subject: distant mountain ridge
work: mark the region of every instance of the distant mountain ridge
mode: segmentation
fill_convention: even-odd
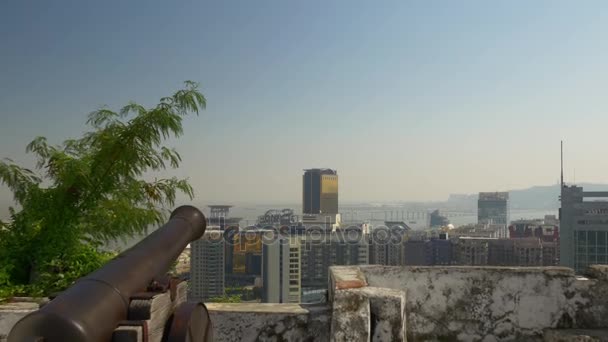
[[[552,210],[560,208],[559,199],[560,187],[558,183],[554,185],[540,186],[534,186],[526,189],[510,190],[509,195],[511,209],[548,209]],[[478,194],[451,194],[448,199],[448,203],[461,207],[465,207],[476,208]],[[608,184],[590,183],[578,183],[577,186],[581,186],[587,191],[593,191],[608,190]]]

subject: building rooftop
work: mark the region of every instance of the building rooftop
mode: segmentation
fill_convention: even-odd
[[[508,200],[509,198],[509,193],[507,192],[480,192],[479,195],[479,200]]]
[[[208,205],[209,208],[226,209],[232,208],[234,206],[232,205]]]
[[[337,175],[337,171],[332,169],[326,168],[313,168],[309,169],[304,169],[305,172],[319,172],[322,174],[330,174]]]

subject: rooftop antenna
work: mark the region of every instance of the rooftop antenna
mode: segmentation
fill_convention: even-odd
[[[564,186],[563,169],[563,141],[564,140],[560,141],[560,158],[561,168],[560,166],[561,173],[561,177],[560,180],[562,189]]]

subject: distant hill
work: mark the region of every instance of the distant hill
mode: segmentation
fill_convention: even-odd
[[[556,209],[560,207],[559,199],[560,189],[558,184],[547,186],[535,186],[530,188],[519,190],[510,190],[511,208],[516,209]],[[593,191],[608,190],[608,184],[588,183],[578,183],[577,186],[581,186],[587,191]]]
[[[559,192],[560,194],[559,184],[544,186],[534,186],[529,188],[509,191],[510,205],[511,209],[549,209],[551,210],[559,208]],[[468,206],[470,208],[476,208],[477,204],[477,194],[472,194],[462,195],[456,194],[450,196],[448,200],[448,204],[458,207]],[[588,183],[579,183],[578,186],[582,186],[587,191],[591,191],[608,190],[608,184]]]
[[[513,190],[509,191],[510,205],[511,209],[555,209],[559,208],[559,195],[560,191],[559,184],[547,186],[535,186],[530,188],[518,190]]]

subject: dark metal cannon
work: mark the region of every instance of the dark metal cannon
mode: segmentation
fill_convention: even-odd
[[[100,269],[80,279],[73,285],[40,309],[26,316],[15,325],[8,336],[8,342],[41,341],[47,342],[72,341],[76,342],[85,341],[111,341],[115,329],[120,322],[126,320],[131,298],[139,293],[143,292],[152,281],[163,277],[188,243],[202,237],[206,228],[206,218],[197,208],[190,206],[182,206],[173,211],[167,223],[134,246],[121,254]],[[172,342],[187,336],[200,336],[196,340],[206,340],[210,335],[210,324],[206,310],[202,304],[185,303],[176,310],[164,339]]]

